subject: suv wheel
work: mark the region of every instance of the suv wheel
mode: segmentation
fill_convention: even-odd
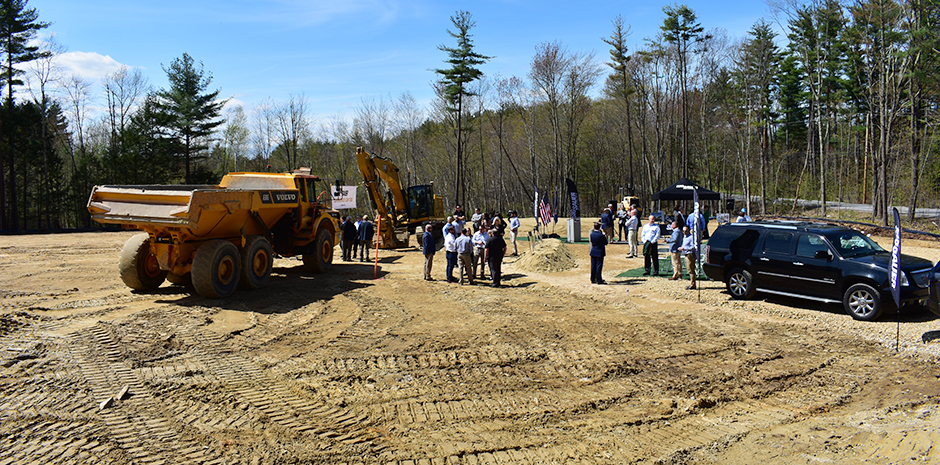
[[[874,288],[866,284],[860,283],[852,286],[846,290],[843,298],[843,302],[846,312],[856,320],[869,321],[873,321],[880,317],[883,312],[880,295]]]
[[[751,273],[743,268],[736,268],[731,271],[728,276],[726,282],[726,286],[729,293],[736,299],[749,299],[753,297],[755,293],[755,289]]]

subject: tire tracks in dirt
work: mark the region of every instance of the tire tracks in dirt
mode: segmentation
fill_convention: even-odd
[[[354,266],[310,279],[287,268],[271,287],[222,302],[185,296],[178,288],[165,287],[158,294],[116,293],[108,280],[100,279],[97,292],[47,292],[42,286],[4,291],[0,320],[0,463],[306,463],[459,464],[482,463],[755,463],[778,452],[820,451],[800,463],[833,457],[881,464],[934,458],[926,444],[938,443],[936,398],[928,383],[937,372],[847,335],[804,321],[742,318],[743,313],[676,300],[658,291],[624,293],[625,287],[567,284],[563,277],[549,284],[515,274],[503,290],[420,280],[421,255],[404,253],[388,269],[404,264],[407,271],[372,280]],[[16,310],[28,298],[36,311]],[[55,250],[46,259],[63,260],[69,257]],[[79,265],[69,272],[90,277]],[[129,396],[117,395],[127,385]]]

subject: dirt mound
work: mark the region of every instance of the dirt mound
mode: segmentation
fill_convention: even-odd
[[[541,272],[557,272],[570,270],[576,266],[575,256],[562,241],[555,239],[544,239],[540,243],[536,243],[534,250],[524,252],[518,260],[514,263],[514,267],[522,271]]]

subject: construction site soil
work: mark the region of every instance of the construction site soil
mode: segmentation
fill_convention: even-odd
[[[723,283],[704,281],[697,291],[684,290],[688,282],[617,275],[642,266],[642,259],[626,259],[626,244],[608,245],[603,285],[589,284],[587,243],[520,242],[520,256],[505,258],[503,288],[491,288],[487,279],[466,286],[444,282],[444,253],[436,254],[432,283],[422,278],[423,255],[416,248],[379,252],[377,263],[335,261],[328,274],[307,275],[300,260],[276,258],[271,282],[261,290],[240,290],[228,299],[206,299],[186,287],[166,283],[154,293],[131,292],[121,281],[115,263],[131,231],[0,237],[0,463],[224,464],[341,463],[424,464],[531,464],[606,463],[693,464],[940,463],[940,322],[924,309],[908,310],[872,323],[854,321],[838,306],[763,295],[752,301],[732,301]],[[940,243],[914,240],[904,241],[904,253],[939,260]]]

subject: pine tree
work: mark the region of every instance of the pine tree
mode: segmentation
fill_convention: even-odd
[[[766,215],[766,187],[768,166],[771,162],[773,120],[775,116],[774,109],[774,98],[778,86],[777,78],[780,54],[774,42],[775,34],[767,22],[760,20],[749,32],[749,37],[743,47],[743,61],[740,72],[743,87],[747,96],[750,117],[752,121],[751,125],[759,130],[760,148],[761,152],[759,160],[761,191],[761,213]]]
[[[464,99],[476,95],[466,87],[470,83],[482,77],[483,73],[476,67],[483,64],[492,57],[480,55],[474,51],[469,30],[476,25],[468,11],[459,11],[450,18],[457,31],[447,30],[448,34],[457,40],[457,47],[438,46],[439,50],[446,52],[449,58],[446,62],[450,64],[451,68],[434,70],[443,77],[439,83],[443,89],[443,96],[447,103],[449,111],[455,115],[457,140],[456,153],[454,205],[461,204],[464,180],[461,173],[464,169],[462,135],[463,130],[462,123],[463,117]]]
[[[35,45],[29,44],[39,30],[48,27],[48,23],[37,21],[39,15],[34,8],[26,8],[27,0],[0,0],[0,51],[3,55],[2,70],[0,70],[0,82],[7,84],[6,101],[13,101],[13,86],[23,84],[16,77],[24,72],[14,66],[26,63],[46,56],[49,52],[43,52]]]
[[[166,116],[167,126],[176,142],[177,152],[183,159],[185,166],[185,183],[192,183],[192,163],[200,154],[208,149],[207,139],[223,121],[219,117],[226,100],[217,100],[220,91],[207,92],[212,76],[204,71],[202,63],[197,68],[191,56],[184,52],[181,58],[175,59],[168,68],[164,68],[170,83],[169,89],[157,92],[157,109]]]
[[[610,51],[611,61],[608,65],[613,71],[608,78],[615,96],[623,101],[625,111],[627,132],[627,146],[629,170],[629,184],[631,192],[635,192],[633,165],[633,158],[634,150],[632,130],[631,97],[635,92],[628,69],[628,65],[631,58],[626,43],[626,38],[629,34],[630,27],[625,25],[622,16],[618,16],[614,21],[614,31],[609,38],[601,39],[611,47]]]
[[[698,21],[695,12],[686,5],[668,6],[662,8],[666,16],[661,27],[663,40],[674,45],[678,62],[678,74],[681,98],[682,130],[682,148],[680,172],[681,176],[688,177],[689,159],[689,101],[688,80],[689,55],[695,43],[701,43],[708,39],[708,35],[703,33],[704,29]]]
[[[10,230],[18,229],[17,222],[16,174],[11,142],[9,136],[14,130],[10,116],[13,110],[13,86],[23,84],[16,76],[23,72],[15,67],[45,56],[48,52],[42,52],[30,42],[38,31],[48,26],[48,23],[39,22],[36,10],[32,8],[26,8],[27,0],[0,0],[0,51],[2,58],[0,65],[0,86],[6,84],[6,97],[3,101],[4,115],[0,115],[0,130],[4,135],[4,140],[0,141],[0,230],[8,230],[8,219],[6,205],[7,177],[5,169],[9,168],[10,190]],[[9,157],[9,165],[3,160]]]

